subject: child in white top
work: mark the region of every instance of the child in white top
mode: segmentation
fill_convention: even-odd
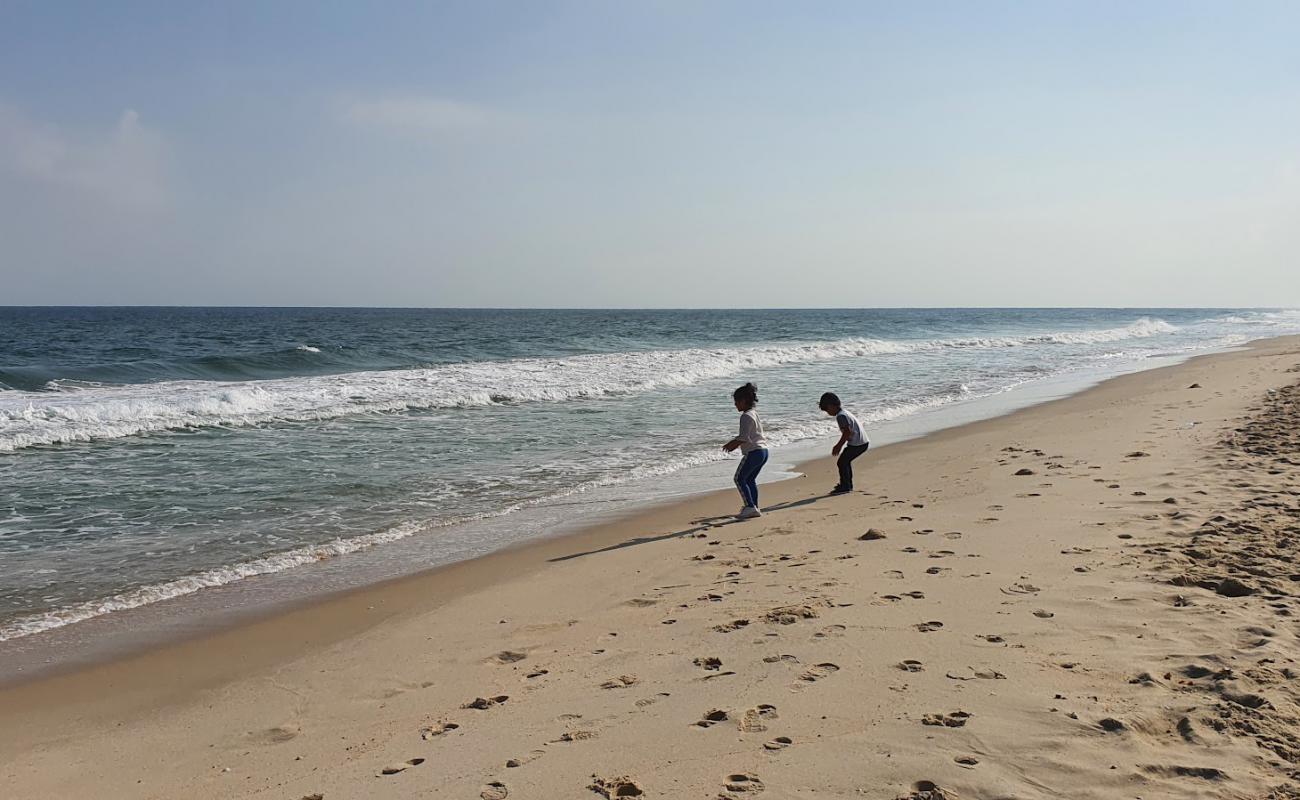
[[[757,402],[757,387],[752,383],[747,383],[732,392],[736,409],[741,413],[739,435],[722,446],[728,453],[740,448],[742,455],[741,462],[736,471],[734,480],[745,504],[737,516],[741,520],[761,516],[758,505],[757,475],[768,460],[768,449],[761,422],[755,410]]]

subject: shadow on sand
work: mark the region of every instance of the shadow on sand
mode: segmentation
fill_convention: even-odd
[[[560,562],[582,557],[689,536],[705,531],[745,521],[737,519],[733,514],[691,520],[692,527],[674,532],[651,536],[637,537],[601,548],[550,558],[547,562]],[[818,502],[830,495],[824,495],[772,505],[762,509],[766,513],[804,506]]]

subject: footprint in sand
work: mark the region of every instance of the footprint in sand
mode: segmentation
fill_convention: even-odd
[[[1191,777],[1206,780],[1216,781],[1228,779],[1228,775],[1220,769],[1212,767],[1201,767],[1177,765],[1141,765],[1142,770],[1146,773],[1163,777]]]
[[[920,780],[913,784],[913,793],[901,796],[897,800],[958,800],[958,796],[950,790],[944,790],[932,781]]]
[[[394,775],[402,772],[410,768],[424,763],[425,759],[421,758],[413,758],[408,761],[390,765],[382,768],[379,774],[382,776]]]
[[[970,713],[959,710],[945,714],[941,713],[925,714],[920,722],[926,726],[963,727],[972,716]]]
[[[441,721],[434,725],[425,727],[420,729],[421,738],[425,740],[429,740],[446,734],[459,728],[457,723]]]
[[[932,566],[925,570],[926,574],[935,575],[941,574],[941,573],[946,571],[950,571],[950,568],[940,567],[936,566]]]
[[[592,783],[587,787],[592,791],[610,800],[625,797],[641,797],[645,792],[637,783],[627,776],[621,776],[610,778],[602,778],[592,774]]]
[[[657,703],[660,699],[671,696],[671,693],[661,692],[654,697],[640,699],[634,702],[637,708],[644,708]]]
[[[480,793],[481,800],[504,800],[508,797],[509,793],[508,789],[504,783],[496,781],[487,784]]]
[[[1046,619],[1055,617],[1053,612],[1052,612],[1041,609],[1039,609],[1032,612],[1035,617]]]
[[[492,660],[500,664],[505,664],[517,662],[526,658],[526,654],[521,652],[506,650],[493,655]]]
[[[913,627],[920,632],[925,633],[935,631],[941,629],[944,624],[940,621],[929,621],[916,624]]]
[[[724,633],[733,632],[749,625],[750,621],[747,619],[738,619],[731,622],[714,626],[713,630],[719,632]]]
[[[803,672],[798,677],[800,683],[792,687],[797,690],[805,687],[810,684],[830,676],[840,669],[837,665],[829,662],[824,662],[810,667]]]
[[[999,589],[1003,594],[1032,594],[1040,592],[1042,590],[1030,583],[1016,583],[1011,586]]]
[[[764,743],[764,748],[770,751],[781,750],[793,744],[793,741],[790,737],[780,736]]]
[[[946,677],[953,680],[964,681],[968,681],[977,679],[994,680],[1003,680],[1007,677],[1002,673],[989,667],[977,668],[966,667],[964,670],[951,670],[945,673]]]
[[[505,768],[516,768],[521,767],[538,759],[544,756],[546,751],[542,750],[533,750],[526,756],[519,758],[514,758],[508,759],[505,763]]]
[[[758,793],[763,791],[765,787],[763,783],[757,776],[750,773],[739,773],[730,775],[726,779],[724,787],[727,792],[744,793]]]
[[[925,670],[921,661],[912,659],[908,659],[900,662],[896,665],[898,669],[909,672],[921,672]]]
[[[968,769],[972,769],[979,763],[978,759],[967,755],[954,757],[954,760],[958,765]]]
[[[696,726],[707,729],[716,725],[729,719],[729,715],[725,710],[717,709],[712,709],[705,713],[702,718],[693,724]]]
[[[746,711],[738,723],[739,730],[747,733],[764,731],[768,728],[766,723],[778,717],[776,706],[769,704],[761,704]]]
[[[962,538],[963,534],[957,531],[952,531],[942,534],[945,538],[954,540]]]
[[[706,670],[716,671],[721,668],[722,662],[720,658],[716,657],[699,657],[694,659],[694,664]]]
[[[489,698],[479,697],[463,705],[462,708],[467,709],[486,710],[504,703],[510,698],[506,695],[500,695]]]
[[[764,663],[775,663],[779,662],[794,663],[798,663],[798,658],[789,654],[768,655],[763,658]]]
[[[620,689],[632,686],[639,682],[639,678],[631,675],[622,675],[603,682],[599,687],[603,689]]]
[[[843,636],[846,630],[846,626],[838,624],[832,624],[821,629],[814,634],[814,638],[822,638]]]
[[[808,605],[794,605],[774,608],[766,613],[763,618],[770,623],[784,625],[794,624],[802,619],[812,619],[820,616],[816,609]]]
[[[994,634],[990,634],[988,635],[977,635],[977,637],[991,643],[1005,643],[1004,637]]]

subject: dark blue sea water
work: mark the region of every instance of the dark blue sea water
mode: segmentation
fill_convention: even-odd
[[[868,425],[1016,390],[1071,373],[1103,374],[1128,370],[1161,356],[1183,356],[1259,337],[1300,331],[1300,313],[1286,311],[1174,310],[559,311],[328,309],[0,308],[0,641],[360,551],[411,537],[426,537],[429,565],[478,552],[459,532],[468,521],[511,514],[614,485],[664,487],[701,465],[728,458],[718,450],[737,422],[728,394],[738,382],[756,381],[766,430],[778,448],[828,434],[831,425],[815,406],[821,391],[835,390]],[[521,524],[513,537],[540,533]]]

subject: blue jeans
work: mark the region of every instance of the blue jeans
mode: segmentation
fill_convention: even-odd
[[[758,507],[758,491],[756,479],[759,473],[768,460],[769,453],[766,448],[760,448],[752,451],[743,456],[734,476],[734,481],[742,497],[745,506]]]

